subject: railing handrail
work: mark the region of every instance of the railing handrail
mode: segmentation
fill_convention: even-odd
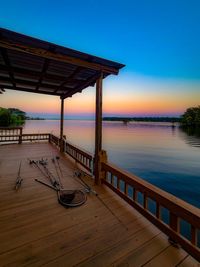
[[[66,140],[64,140],[65,143],[78,151],[84,155],[92,160],[93,157],[92,154],[84,149],[74,145],[68,141]],[[56,139],[61,139],[59,137],[53,134],[49,134],[52,136],[58,138]]]
[[[44,135],[48,135],[49,137],[49,133],[34,133],[30,134],[22,134],[22,136],[35,136]]]
[[[177,216],[182,218],[191,223],[197,227],[200,227],[200,209],[171,194],[161,189],[142,179],[132,174],[121,169],[113,164],[109,163],[102,163],[102,168],[105,170],[111,170],[113,174],[116,173],[116,174],[120,174],[120,177],[126,182],[134,187],[136,187],[140,192],[145,193],[153,200],[158,201],[162,206],[174,211],[175,211]]]
[[[102,179],[102,183],[106,185],[127,202],[137,210],[145,217],[176,242],[180,243],[181,246],[189,253],[198,260],[200,261],[200,249],[198,246],[199,239],[198,238],[198,232],[200,229],[200,209],[199,209],[184,201],[172,195],[134,175],[122,170],[113,164],[105,162],[101,162],[101,169],[104,174]],[[180,220],[186,221],[190,226],[190,239],[187,239],[180,231]],[[169,212],[169,223],[165,223],[161,218],[161,209],[162,207],[167,209]],[[156,205],[156,214],[152,213],[148,206],[148,199],[154,201]],[[141,204],[138,202],[137,195],[139,193],[143,194],[143,203]],[[128,190],[128,186],[132,187],[133,192],[132,196],[129,195]],[[120,188],[120,181],[124,181],[124,189]],[[110,177],[107,175],[110,174]]]
[[[63,152],[67,153],[68,155],[90,172],[92,172],[92,164],[93,156],[88,152],[79,147],[75,146],[64,139],[62,141],[58,136],[51,134],[49,134],[49,140],[54,143],[58,146],[60,147],[61,146],[61,142],[63,142],[62,147],[63,145]]]
[[[9,143],[16,142],[20,144],[23,142],[32,141],[38,141],[49,140],[49,133],[35,133],[27,134],[29,133],[23,134],[23,128],[21,127],[0,127],[0,131],[3,131],[3,133],[0,132],[0,143]],[[36,137],[38,138],[33,138]]]
[[[9,127],[0,127],[0,130],[10,130],[23,129],[23,127],[19,126],[13,127],[7,126]]]
[[[92,154],[89,152],[83,149],[78,147],[79,146],[74,146],[74,145],[67,141],[65,141],[66,144],[80,152],[80,153],[84,155],[88,158],[92,160],[93,158]]]

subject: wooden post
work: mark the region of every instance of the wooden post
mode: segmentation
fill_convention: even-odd
[[[102,72],[96,83],[96,107],[95,126],[95,163],[94,168],[95,182],[96,184],[100,184],[100,173],[101,169],[100,162],[100,152],[102,149],[102,86],[103,74]]]
[[[64,99],[61,98],[61,110],[60,125],[60,151],[62,152],[64,151],[63,142],[63,131],[64,117]]]
[[[22,144],[22,127],[20,127],[19,141],[19,142],[17,143]]]

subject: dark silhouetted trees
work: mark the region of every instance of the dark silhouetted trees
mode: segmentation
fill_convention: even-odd
[[[181,117],[181,122],[182,126],[189,126],[196,127],[200,127],[200,106],[196,107],[194,107],[188,108],[185,112]]]

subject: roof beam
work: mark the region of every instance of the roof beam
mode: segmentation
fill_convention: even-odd
[[[41,72],[36,70],[30,70],[23,68],[12,66],[12,68],[13,72],[17,75],[22,75],[22,73],[24,77],[28,77],[28,78],[32,77],[33,78],[38,78],[34,76],[40,76]],[[59,75],[55,74],[45,73],[44,76],[45,78],[59,81],[62,80],[64,80],[66,76]],[[8,67],[5,65],[0,65],[0,71],[7,71],[8,73]]]
[[[94,70],[111,74],[118,74],[118,70],[115,68],[91,62],[70,56],[54,52],[52,52],[46,49],[38,48],[17,43],[12,42],[5,39],[1,38],[0,43],[0,47],[21,52],[24,53],[29,54],[43,58],[50,59],[57,61],[66,63]]]
[[[41,85],[42,81],[49,66],[50,60],[49,59],[45,59],[45,60],[42,71],[40,74],[40,76],[36,87],[36,91],[38,91],[38,90]]]
[[[69,76],[68,76],[66,80],[60,84],[54,92],[57,92],[58,90],[62,90],[65,85],[70,81],[73,79],[74,79],[74,78],[82,69],[82,67],[80,67],[76,68],[76,70]]]
[[[63,97],[63,99],[69,97],[70,97],[74,94],[78,92],[80,92],[85,88],[90,86],[94,86],[94,85],[96,81],[100,76],[102,74],[98,73],[97,74],[92,77],[91,77],[84,83],[80,86],[77,86],[76,88],[69,90],[69,92],[61,96],[61,100]]]
[[[19,87],[14,88],[14,87],[6,85],[4,85],[0,83],[0,87],[10,90],[14,90],[26,92],[32,93],[43,94],[47,95],[60,96],[60,94],[57,94],[56,92],[56,94],[52,92],[42,91],[43,90],[37,91],[33,91],[32,89]]]
[[[38,91],[38,90],[41,85],[42,81],[45,76],[45,74],[49,66],[50,62],[50,61],[49,59],[45,59],[44,62],[43,66],[42,71],[40,74],[40,79],[39,77],[38,83],[36,87],[36,91]],[[54,47],[50,46],[49,49],[49,51],[54,52]]]
[[[4,61],[7,67],[8,73],[10,77],[10,79],[12,83],[14,88],[16,88],[16,85],[13,72],[12,69],[9,58],[7,54],[7,50],[5,48],[1,48],[1,53]]]
[[[15,84],[16,82],[15,86],[12,87],[17,87],[16,84],[18,84],[18,83],[22,85],[29,86],[33,86],[34,88],[37,84],[37,80],[36,82],[32,81],[25,80],[21,79],[15,79]],[[46,83],[42,83],[44,84],[41,84],[41,86],[48,89],[53,89],[54,91],[57,87],[57,86]],[[0,75],[0,83],[9,83],[11,82],[9,78],[5,77],[1,77]],[[32,90],[32,91],[36,91],[36,92],[39,90],[33,89]]]

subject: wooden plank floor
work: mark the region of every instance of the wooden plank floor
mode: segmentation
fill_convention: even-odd
[[[29,165],[27,158],[48,158],[50,163],[52,156],[58,155],[58,150],[52,145],[45,143],[39,144],[7,145],[0,146],[0,266],[88,266],[157,266],[168,267],[177,266],[183,267],[192,266],[200,266],[198,262],[191,257],[183,250],[172,247],[168,242],[166,236],[137,212],[107,188],[103,187],[92,187],[99,193],[98,197],[91,194],[87,196],[87,201],[84,205],[74,208],[65,208],[58,204],[56,193],[52,190],[34,181],[35,178],[44,179],[36,167]],[[64,175],[63,185],[68,189],[83,188],[73,176],[75,165],[62,155],[60,162]],[[19,166],[22,160],[21,175],[23,179],[22,187],[16,193],[13,189]],[[49,168],[54,171],[53,165],[49,164]],[[86,181],[94,185],[90,179]]]

